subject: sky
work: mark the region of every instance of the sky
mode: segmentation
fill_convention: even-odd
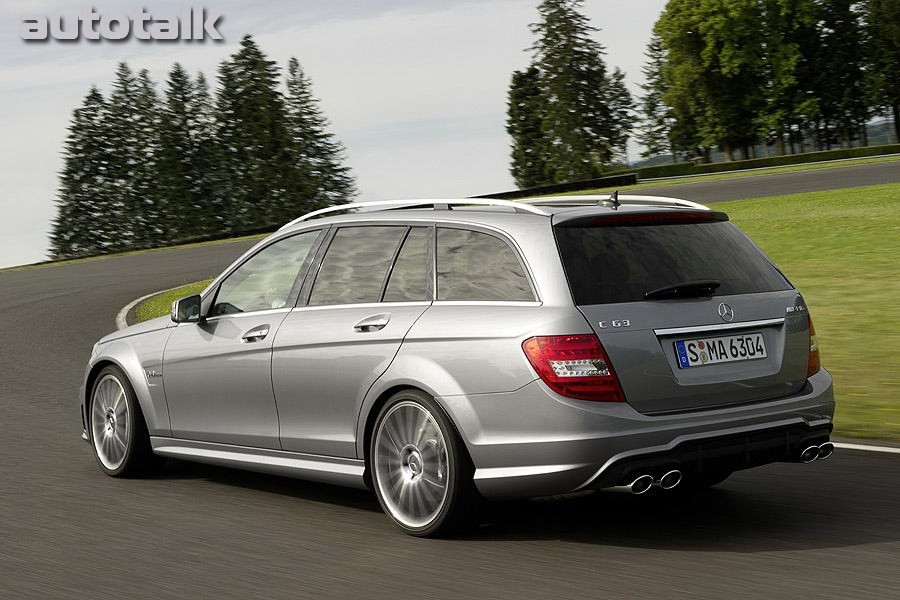
[[[303,0],[174,2],[166,0],[73,2],[0,0],[0,268],[46,260],[64,139],[71,116],[93,84],[108,92],[117,63],[126,60],[133,69],[147,68],[161,91],[171,64],[178,61],[192,73],[203,71],[215,87],[216,66],[236,50],[243,34],[251,33],[264,52],[285,70],[288,59],[296,56],[309,78],[336,137],[346,147],[346,161],[356,175],[361,201],[393,198],[462,197],[515,189],[509,170],[509,138],[505,131],[506,96],[511,73],[528,65],[533,38],[528,25],[538,20],[537,0]],[[217,26],[223,42],[70,41],[25,42],[21,37],[22,20],[42,16],[73,15],[93,8],[102,15],[179,14],[192,6],[223,15]],[[644,49],[666,0],[585,0],[582,11],[599,30],[594,36],[606,49],[606,65],[624,70],[633,95],[639,93]],[[629,159],[637,159],[638,147],[630,142]]]

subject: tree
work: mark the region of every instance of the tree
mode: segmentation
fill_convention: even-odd
[[[815,58],[820,76],[815,88],[821,100],[820,118],[822,127],[820,145],[827,149],[832,145],[836,133],[842,145],[847,146],[868,119],[869,113],[863,67],[864,55],[860,48],[866,46],[856,0],[829,0],[820,2],[819,23],[820,38],[818,47],[819,51]]]
[[[671,110],[663,101],[663,96],[668,87],[664,75],[664,67],[666,63],[666,51],[659,36],[653,33],[644,54],[648,59],[642,69],[646,82],[640,86],[644,93],[640,98],[639,105],[641,119],[638,129],[637,141],[646,149],[640,153],[642,157],[647,158],[667,153],[671,153],[675,161],[675,153],[672,147],[671,137],[673,122]]]
[[[297,59],[292,57],[289,61],[285,101],[285,124],[287,135],[287,151],[288,159],[283,220],[289,220],[305,212],[349,201],[356,193],[354,180],[349,168],[343,165],[344,148],[328,130],[329,124],[320,107],[318,99],[313,95],[309,78],[303,72]]]
[[[876,106],[890,109],[893,114],[896,140],[900,140],[900,75],[900,12],[900,0],[868,0],[866,8],[866,20],[867,38],[870,44],[869,59],[869,80],[873,101]]]
[[[509,89],[508,114],[506,130],[512,139],[511,160],[511,172],[517,185],[521,188],[533,187],[547,183],[547,151],[544,145],[544,135],[542,129],[544,106],[540,83],[540,73],[537,67],[532,66],[524,71],[514,71]]]
[[[224,227],[232,231],[242,231],[261,228],[283,223],[286,212],[284,175],[289,159],[286,150],[287,135],[283,97],[278,88],[278,69],[275,62],[268,60],[251,37],[247,35],[241,41],[241,49],[219,66],[219,90],[216,112],[216,135],[220,156],[221,196],[220,200]]]
[[[115,192],[113,201],[108,208],[108,218],[118,224],[118,234],[110,240],[111,250],[148,247],[157,244],[162,234],[156,226],[156,209],[158,189],[156,184],[158,177],[156,159],[159,147],[158,100],[154,85],[145,69],[136,76],[124,61],[118,65],[108,108],[108,123],[106,128],[110,153],[110,179]]]
[[[59,194],[56,202],[57,214],[54,220],[50,237],[50,253],[54,260],[108,251],[117,234],[116,223],[109,219],[109,204],[112,200],[112,188],[109,174],[110,152],[106,135],[107,103],[97,88],[92,87],[79,108],[75,110],[69,126],[63,154],[64,166],[60,176]]]
[[[538,9],[541,19],[530,28],[539,37],[531,49],[533,53],[532,67],[537,70],[537,85],[541,94],[534,94],[534,70],[514,78],[510,91],[508,122],[517,133],[528,131],[528,137],[514,138],[513,176],[518,178],[521,164],[529,168],[528,180],[532,179],[531,174],[543,170],[545,182],[570,181],[594,177],[607,164],[624,153],[630,125],[630,113],[633,103],[619,73],[608,74],[602,57],[605,49],[590,36],[596,30],[579,11],[583,0],[543,0]],[[540,129],[542,136],[539,147],[523,148],[517,144],[535,138],[535,118],[526,114],[540,106]]]
[[[218,216],[215,205],[213,140],[214,136],[214,123],[208,86],[201,72],[193,82],[183,66],[176,63],[169,72],[165,94],[165,102],[161,112],[161,147],[159,159],[160,190],[158,211],[163,228],[168,231],[168,240],[176,240],[211,234],[217,230]]]

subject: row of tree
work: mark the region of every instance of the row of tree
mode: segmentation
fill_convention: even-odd
[[[876,114],[892,111],[898,138],[900,127],[900,0],[670,0],[656,25],[646,53],[644,94],[640,101],[641,122],[637,139],[646,148],[643,157],[669,153],[709,157],[710,150],[717,149],[733,160],[740,149],[742,158],[750,158],[756,144],[773,145],[777,154],[851,146],[854,142],[867,144],[865,124]]]
[[[146,70],[135,73],[126,63],[120,63],[108,99],[94,86],[72,117],[64,150],[64,163],[51,239],[51,254],[57,258],[161,246],[173,241],[275,227],[307,211],[346,201],[356,194],[354,179],[344,163],[343,148],[328,130],[328,123],[296,58],[290,59],[284,86],[275,62],[268,60],[250,36],[245,36],[238,51],[218,66],[218,92],[213,96],[202,72],[192,78],[180,64],[173,65],[161,96]]]

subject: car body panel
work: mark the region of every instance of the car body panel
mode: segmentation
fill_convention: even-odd
[[[165,348],[164,365],[165,388],[173,436],[186,439],[276,449],[280,449],[278,412],[276,407],[271,377],[272,344],[279,326],[290,310],[283,309],[222,316],[201,323],[183,323],[174,329]],[[270,331],[263,339],[251,341],[241,339],[246,333],[267,325]]]
[[[346,458],[357,458],[356,421],[352,416],[358,414],[364,398],[370,387],[389,366],[411,326],[431,305],[427,302],[411,303],[385,303],[295,308],[287,315],[275,339],[271,370],[279,416],[281,446],[284,450]],[[382,329],[358,332],[354,326],[365,319],[382,315],[388,322]]]

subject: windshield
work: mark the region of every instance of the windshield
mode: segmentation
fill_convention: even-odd
[[[581,305],[642,301],[648,292],[689,282],[715,281],[721,284],[710,294],[718,296],[786,290],[792,287],[758,248],[733,223],[715,222],[618,226],[555,226],[556,238],[575,303]]]

